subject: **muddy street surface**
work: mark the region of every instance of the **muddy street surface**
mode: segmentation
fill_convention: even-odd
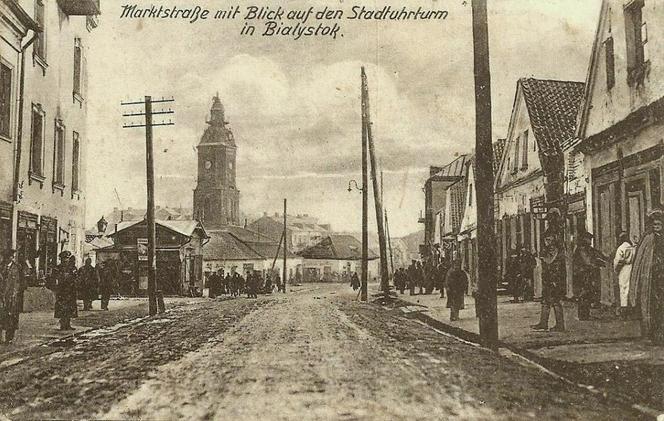
[[[290,420],[309,419],[332,420],[370,419],[383,420],[446,419],[636,419],[638,413],[553,378],[537,370],[441,334],[414,320],[405,318],[400,310],[356,302],[346,285],[308,285],[283,293],[251,300],[245,298],[214,300],[190,303],[153,318],[143,318],[92,331],[76,337],[50,344],[14,364],[5,364],[0,382],[0,409],[9,419],[80,418],[107,419],[189,419]]]

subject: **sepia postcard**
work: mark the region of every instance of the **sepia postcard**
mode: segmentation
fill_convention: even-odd
[[[56,419],[143,420],[664,420],[664,0],[0,0],[0,418],[10,420]]]

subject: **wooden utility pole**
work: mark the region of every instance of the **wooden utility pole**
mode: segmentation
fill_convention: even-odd
[[[153,126],[162,126],[175,125],[169,120],[168,122],[154,123],[152,119],[154,114],[173,114],[172,109],[154,112],[151,107],[153,103],[173,102],[173,99],[164,99],[153,101],[151,96],[145,96],[144,101],[138,102],[122,103],[123,106],[127,106],[144,105],[144,112],[131,113],[123,114],[123,117],[137,117],[144,116],[145,120],[144,124],[129,124],[123,125],[123,128],[128,128],[145,127],[146,133],[146,170],[147,192],[147,223],[148,249],[147,253],[148,267],[148,286],[149,314],[154,316],[158,312],[162,313],[165,311],[163,297],[157,285],[156,274],[156,232],[154,214],[155,207],[154,200],[154,165],[153,142]]]
[[[380,253],[381,291],[387,295],[389,292],[389,278],[387,264],[387,257],[382,205],[379,186],[376,171],[376,164],[375,149],[372,134],[372,125],[370,117],[370,113],[367,78],[364,68],[362,66],[362,82],[365,112],[366,116],[365,125],[366,134],[368,142],[371,168],[371,175],[373,187],[376,216],[376,220],[378,232]]]
[[[282,282],[283,288],[283,292],[286,293],[287,275],[287,216],[287,199],[284,198],[283,223],[284,227],[283,232],[283,278]]]
[[[494,193],[491,100],[487,0],[472,0],[472,14],[474,57],[475,100],[476,116],[476,166],[477,212],[478,279],[478,300],[480,340],[484,347],[496,350],[498,346],[498,329],[496,285],[496,266],[494,230]]]
[[[387,240],[388,244],[389,254],[390,263],[391,275],[394,276],[394,270],[393,253],[390,234],[387,211],[385,208],[385,223]]]
[[[367,153],[367,132],[366,127],[368,124],[368,115],[365,106],[366,100],[364,86],[364,68],[362,68],[361,93],[362,137],[362,250],[361,273],[361,278],[360,301],[368,301],[368,168],[367,164],[368,160]]]

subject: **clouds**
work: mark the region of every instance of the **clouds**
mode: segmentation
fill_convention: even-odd
[[[298,41],[239,36],[239,22],[209,21],[193,24],[144,20],[119,21],[119,4],[108,4],[93,36],[90,60],[88,199],[88,221],[93,221],[115,203],[113,189],[117,188],[125,205],[140,206],[144,203],[144,133],[140,130],[122,130],[119,102],[149,94],[175,96],[176,126],[155,129],[157,197],[161,204],[190,205],[196,176],[196,146],[205,127],[213,94],[219,92],[238,145],[238,186],[242,192],[241,206],[247,214],[279,210],[282,197],[288,197],[292,207],[328,220],[341,230],[359,229],[359,202],[345,191],[350,178],[360,177],[360,66],[367,66],[373,127],[377,150],[386,173],[386,207],[394,210],[393,233],[402,234],[416,229],[418,212],[423,205],[421,187],[429,165],[441,165],[452,159],[454,153],[470,151],[474,137],[474,105],[470,8],[459,2],[413,1],[412,7],[449,9],[450,15],[443,23],[343,22],[344,37],[336,41],[308,39]],[[529,75],[583,80],[594,26],[596,6],[574,0],[543,2],[509,0],[491,5],[490,24],[495,136],[501,136],[507,127],[516,78]],[[288,4],[297,9],[320,4],[345,8],[344,2],[295,0]],[[215,9],[217,2],[201,0],[195,3]],[[385,4],[398,4],[396,0],[384,0]]]

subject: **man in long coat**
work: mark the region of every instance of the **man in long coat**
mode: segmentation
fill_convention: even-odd
[[[84,266],[79,269],[78,273],[79,277],[80,297],[83,301],[84,304],[83,311],[92,310],[92,302],[98,299],[98,289],[100,282],[99,274],[96,267],[92,266],[90,258],[86,258]]]
[[[18,328],[20,308],[21,294],[24,289],[20,268],[16,260],[16,250],[11,249],[5,252],[0,270],[0,305],[0,329],[5,331],[4,343],[11,343]]]
[[[591,233],[583,232],[578,234],[577,246],[573,255],[573,284],[574,294],[577,299],[577,308],[579,320],[590,320],[590,311],[592,303],[598,301],[599,294],[598,287],[600,280],[600,268],[607,263],[608,258],[591,246],[591,242],[593,237]]]
[[[70,251],[64,251],[59,254],[61,262],[55,269],[54,273],[55,277],[55,288],[56,296],[54,318],[60,319],[60,330],[75,330],[71,325],[71,319],[78,317],[77,296],[77,273],[74,258]]]
[[[561,301],[564,297],[566,292],[566,263],[565,256],[557,240],[558,237],[554,230],[548,230],[545,234],[545,246],[542,255],[542,286],[543,284],[541,311],[539,323],[530,327],[536,330],[548,330],[548,321],[551,307],[553,307],[555,316],[556,324],[551,330],[560,332],[565,330],[564,318],[564,314]]]
[[[664,345],[664,214],[659,210],[655,210],[649,216],[652,231],[645,235],[639,244],[634,258],[630,280],[629,303],[633,306],[640,308],[641,316],[641,335],[651,339],[655,345]]]
[[[101,296],[101,309],[107,311],[111,295],[116,292],[117,286],[118,272],[114,261],[108,261],[101,264],[99,291]]]
[[[464,308],[464,295],[468,287],[468,276],[465,271],[461,269],[461,261],[456,259],[447,273],[445,279],[445,287],[447,290],[447,308],[450,308],[450,321],[455,321],[459,320],[459,311]]]

